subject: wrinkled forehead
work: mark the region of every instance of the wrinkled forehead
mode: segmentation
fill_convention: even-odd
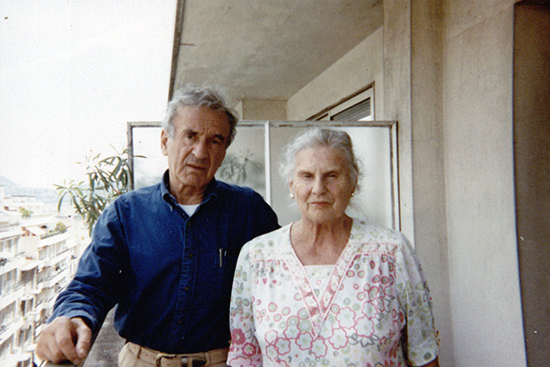
[[[196,133],[208,135],[221,135],[227,139],[229,135],[230,127],[229,121],[225,112],[206,107],[192,106],[179,106],[175,115],[173,121],[176,134],[189,131],[190,130]]]

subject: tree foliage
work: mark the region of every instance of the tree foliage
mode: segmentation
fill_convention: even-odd
[[[90,157],[86,157],[86,162],[78,162],[86,166],[86,172],[87,180],[78,182],[71,180],[63,185],[55,185],[58,192],[58,211],[60,211],[63,202],[65,198],[69,199],[77,214],[81,215],[91,235],[93,227],[103,210],[116,198],[129,190],[129,186],[131,171],[129,163],[128,151],[125,149],[120,153],[116,153],[115,155],[104,158],[99,154]]]
[[[27,219],[32,217],[33,211],[31,211],[23,207],[19,208],[19,210],[20,214],[21,212],[22,218]]]

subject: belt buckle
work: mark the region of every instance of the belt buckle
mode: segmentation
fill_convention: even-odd
[[[178,357],[176,356],[178,355],[174,354],[158,353],[156,357],[155,358],[155,366],[157,367],[161,367],[162,365],[162,359],[174,359]],[[182,364],[183,366],[183,363]]]
[[[206,360],[202,359],[197,359],[193,357],[179,357],[176,354],[158,353],[155,359],[155,366],[158,367],[162,367],[162,359],[180,359],[181,365],[183,367],[183,366],[194,367],[201,367],[206,365]],[[191,364],[188,363],[191,362]]]

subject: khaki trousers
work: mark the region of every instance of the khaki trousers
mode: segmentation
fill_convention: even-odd
[[[227,352],[229,348],[220,349],[203,353],[184,355],[179,355],[175,356],[148,349],[132,343],[126,343],[119,354],[118,359],[118,367],[194,367],[198,366],[213,367],[226,367]]]

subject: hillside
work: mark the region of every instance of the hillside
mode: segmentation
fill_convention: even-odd
[[[57,193],[55,189],[45,189],[35,188],[24,186],[19,185],[4,176],[0,175],[0,186],[4,187],[6,197],[14,195],[23,195],[34,196],[38,200],[43,202],[47,204],[57,203]]]

